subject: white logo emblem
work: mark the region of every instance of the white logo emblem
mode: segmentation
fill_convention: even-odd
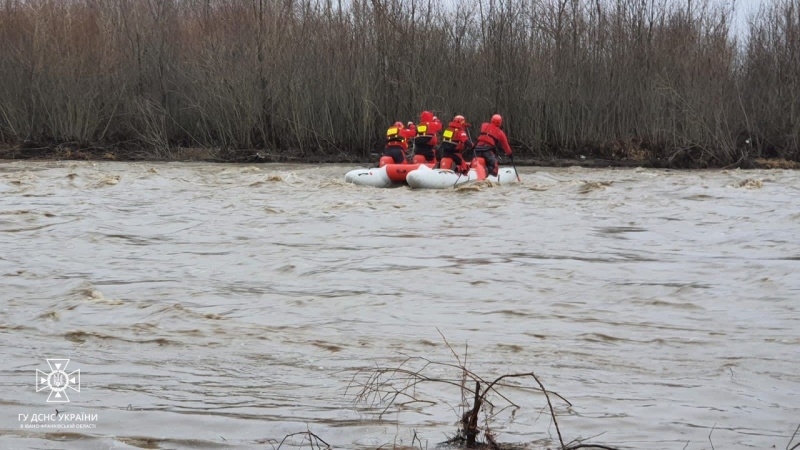
[[[70,373],[65,372],[70,359],[46,359],[51,371],[49,374],[36,369],[36,393],[46,389],[50,389],[50,394],[48,397],[47,402],[69,403],[66,390],[68,388],[80,393],[80,369],[76,370]]]

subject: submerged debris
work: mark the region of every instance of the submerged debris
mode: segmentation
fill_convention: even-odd
[[[455,190],[460,192],[481,191],[482,189],[481,185],[480,185],[476,183],[473,183],[469,184],[463,184],[456,187]]]
[[[597,190],[604,190],[606,186],[611,186],[613,183],[613,181],[584,181],[582,185],[578,188],[578,193],[585,194]]]
[[[735,187],[749,189],[758,189],[762,188],[763,184],[761,180],[759,180],[748,178],[749,179],[740,180],[734,185]]]

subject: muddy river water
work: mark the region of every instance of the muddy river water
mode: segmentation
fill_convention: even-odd
[[[544,386],[570,401],[552,400],[564,440],[583,439],[617,448],[678,449],[786,448],[800,419],[800,171],[668,171],[643,169],[521,168],[522,184],[439,191],[358,187],[342,182],[348,166],[42,162],[0,162],[0,448],[238,448],[273,448],[287,434],[309,430],[336,448],[372,449],[404,445],[432,448],[455,433],[461,397],[457,390],[435,383],[421,383],[414,394],[420,402],[389,405],[356,403],[357,386],[372,369],[396,366],[411,356],[449,364],[466,353],[468,368],[488,380],[507,373],[534,372]],[[520,407],[503,410],[500,398],[489,423],[498,441],[553,448],[559,440],[543,395],[525,388],[534,381],[522,379],[500,391]],[[459,378],[458,370],[438,365],[427,369],[433,377]],[[295,436],[283,448],[309,444]],[[410,360],[409,369],[420,370],[420,360]]]

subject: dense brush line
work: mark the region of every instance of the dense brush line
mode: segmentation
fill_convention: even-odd
[[[381,147],[382,132],[394,120],[413,120],[422,109],[431,109],[444,119],[460,113],[476,123],[500,111],[517,154],[540,158],[582,155],[612,159],[657,160],[683,166],[726,165],[756,157],[800,158],[800,0],[775,0],[764,5],[738,39],[731,31],[732,10],[707,0],[463,0],[456,11],[445,2],[426,0],[3,0],[0,9],[0,139],[9,142],[75,142],[105,146],[134,146],[150,149],[153,157],[168,157],[175,146],[233,149],[263,149],[306,157],[364,158]]]

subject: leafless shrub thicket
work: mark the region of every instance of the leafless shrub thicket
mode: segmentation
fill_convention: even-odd
[[[79,143],[146,148],[156,157],[170,158],[171,148],[260,149],[305,158],[362,159],[380,147],[382,133],[389,122],[414,119],[422,108],[434,110],[443,120],[459,112],[475,123],[498,111],[506,117],[506,127],[518,155],[541,158],[586,155],[597,158],[654,161],[680,166],[726,165],[761,157],[800,159],[800,0],[772,0],[750,19],[746,38],[731,33],[732,10],[709,0],[461,0],[456,10],[451,3],[426,0],[5,0],[0,3],[0,139],[8,142]]]
[[[456,361],[452,363],[438,362],[422,357],[409,357],[397,366],[372,368],[355,374],[349,387],[357,389],[356,402],[370,406],[379,419],[391,409],[403,409],[424,404],[436,406],[437,402],[421,393],[423,385],[436,385],[437,392],[441,394],[449,388],[455,387],[460,393],[461,400],[458,407],[451,406],[459,415],[457,433],[445,443],[454,448],[476,448],[496,450],[530,448],[530,446],[498,443],[493,429],[495,420],[509,410],[511,418],[524,407],[517,404],[519,397],[527,397],[531,393],[543,395],[557,437],[546,439],[548,448],[555,445],[562,450],[574,450],[585,448],[615,450],[615,447],[598,444],[587,443],[585,439],[578,439],[565,443],[558,421],[554,400],[572,407],[570,402],[559,394],[546,389],[534,372],[510,373],[491,379],[484,378],[467,368],[467,349],[460,357],[442,335],[444,341]],[[443,373],[454,371],[458,376],[448,376]],[[516,392],[512,398],[511,391]]]

